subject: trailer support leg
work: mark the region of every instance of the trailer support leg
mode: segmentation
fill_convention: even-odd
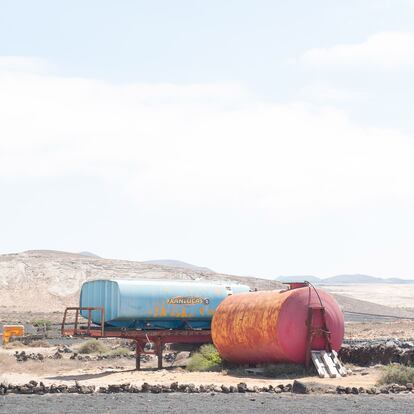
[[[159,338],[156,345],[157,356],[158,358],[158,369],[162,369],[163,367],[162,355],[163,347],[162,341]]]
[[[141,347],[139,341],[136,341],[136,349],[135,356],[136,370],[140,370],[140,363]]]

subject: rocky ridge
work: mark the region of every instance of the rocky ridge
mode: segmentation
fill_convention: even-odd
[[[283,288],[282,283],[272,280],[222,274],[191,269],[158,265],[132,261],[104,259],[72,253],[49,251],[29,251],[21,253],[0,255],[0,296],[2,300],[0,310],[11,310],[21,312],[49,312],[60,311],[66,306],[78,304],[79,290],[83,282],[88,280],[117,278],[130,279],[164,279],[199,280],[226,283],[230,282],[247,284],[252,288],[262,290]]]

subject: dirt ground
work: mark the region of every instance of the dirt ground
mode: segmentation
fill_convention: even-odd
[[[72,385],[76,379],[84,385],[106,386],[112,384],[130,383],[136,385],[141,385],[144,381],[153,384],[168,385],[174,382],[200,384],[236,385],[242,381],[251,386],[257,386],[285,384],[293,382],[293,378],[281,377],[272,379],[249,373],[241,369],[235,371],[209,372],[188,372],[182,368],[186,361],[188,353],[179,354],[174,365],[164,362],[165,369],[155,370],[156,362],[155,358],[146,363],[142,363],[143,370],[136,372],[134,359],[120,358],[87,361],[69,360],[70,354],[63,354],[63,358],[58,360],[45,358],[44,362],[31,360],[24,362],[17,362],[13,352],[24,350],[27,354],[34,353],[40,353],[46,356],[54,354],[58,347],[37,348],[25,347],[18,347],[9,349],[0,348],[0,382],[6,382],[16,384],[23,384],[31,380],[42,381],[47,385],[55,383]],[[375,385],[381,372],[381,367],[363,368],[353,367],[353,374],[345,378],[330,378],[322,379],[315,376],[301,377],[302,382],[336,386],[341,385],[348,386],[367,387]],[[79,345],[74,345],[74,350]]]
[[[31,380],[42,381],[47,385],[65,383],[71,386],[76,379],[85,385],[106,386],[110,384],[130,383],[136,385],[141,385],[144,381],[153,384],[171,384],[172,382],[202,384],[235,385],[240,382],[245,382],[250,386],[257,386],[285,384],[292,382],[293,378],[282,377],[271,379],[256,375],[250,374],[242,370],[223,372],[192,373],[183,370],[189,353],[180,353],[173,366],[164,361],[165,370],[155,370],[157,360],[153,358],[148,362],[142,362],[143,371],[134,371],[135,363],[134,359],[120,358],[87,361],[69,360],[70,354],[62,354],[63,358],[58,360],[46,358],[43,362],[30,360],[26,362],[17,362],[13,354],[17,351],[23,350],[27,353],[40,353],[46,356],[55,354],[59,346],[51,346],[42,348],[19,345],[9,349],[0,348],[0,382],[7,382],[15,384],[22,384]],[[346,339],[357,340],[370,340],[396,338],[404,340],[414,340],[414,321],[393,321],[391,322],[346,323]],[[345,378],[331,379],[321,379],[316,376],[300,378],[307,383],[315,383],[333,386],[341,385],[346,386],[368,387],[376,385],[383,367],[377,366],[368,368],[353,367],[353,374]],[[62,338],[57,340],[68,345],[75,351],[80,345],[79,341],[63,340]],[[113,340],[107,344],[111,347],[119,345],[126,346]],[[56,339],[50,341],[51,344],[56,344]],[[52,335],[56,338],[58,331]]]
[[[414,284],[346,284],[342,285],[326,285],[320,287],[332,293],[342,295],[356,299],[373,303],[389,307],[400,308],[409,308],[414,309]]]
[[[347,323],[345,327],[345,339],[367,340],[397,338],[401,340],[414,340],[414,320],[396,320],[398,321],[380,322],[352,323]]]

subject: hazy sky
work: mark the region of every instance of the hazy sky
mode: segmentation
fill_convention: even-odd
[[[88,250],[105,257],[139,260],[164,258],[179,259],[232,274],[271,276],[302,274],[325,276],[342,273],[363,273],[382,276],[414,277],[414,81],[414,1],[404,0],[297,0],[143,1],[137,0],[41,1],[0,0],[0,253],[33,249]]]

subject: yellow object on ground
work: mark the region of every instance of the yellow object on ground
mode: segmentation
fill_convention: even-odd
[[[3,344],[7,344],[10,340],[10,337],[15,336],[23,336],[24,334],[24,326],[22,325],[4,325],[3,328]]]

